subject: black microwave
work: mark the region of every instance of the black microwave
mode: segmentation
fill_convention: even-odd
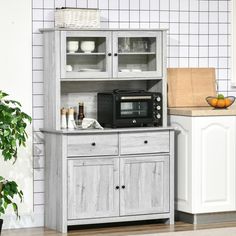
[[[104,127],[109,127],[113,128],[120,127],[131,127],[154,126],[162,126],[163,107],[162,98],[162,94],[157,92],[150,92],[142,90],[137,90],[133,91],[129,90],[114,90],[110,92],[106,92],[98,93],[97,98],[97,114],[98,122]]]

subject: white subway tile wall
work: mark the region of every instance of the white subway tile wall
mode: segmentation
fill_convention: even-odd
[[[43,28],[54,27],[54,9],[58,7],[68,7],[99,8],[101,12],[101,23],[102,27],[118,28],[158,28],[160,27],[169,28],[168,35],[168,67],[215,67],[218,87],[219,91],[227,95],[236,95],[236,90],[231,88],[230,83],[230,20],[231,0],[32,0],[33,10],[33,59],[33,117],[34,139],[34,210],[38,212],[43,212],[44,198],[44,154],[43,135],[39,130],[43,125],[43,53],[43,44],[42,35],[39,31],[39,28]]]

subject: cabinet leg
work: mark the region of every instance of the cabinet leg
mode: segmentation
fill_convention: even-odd
[[[170,224],[171,225],[175,223],[174,218],[175,217],[171,217],[165,221],[165,224]]]

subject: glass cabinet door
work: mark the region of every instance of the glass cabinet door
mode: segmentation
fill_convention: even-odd
[[[113,32],[113,77],[162,77],[162,49],[161,32],[149,32],[141,31],[143,32],[133,31],[129,32],[122,31],[118,32]]]
[[[111,47],[111,32],[93,31],[64,31],[61,36],[61,78],[69,78],[73,79],[80,78],[106,78],[111,77],[111,64],[112,60]]]

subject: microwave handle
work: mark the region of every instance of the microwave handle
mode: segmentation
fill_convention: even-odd
[[[152,96],[121,96],[121,100],[148,100],[152,99]]]

